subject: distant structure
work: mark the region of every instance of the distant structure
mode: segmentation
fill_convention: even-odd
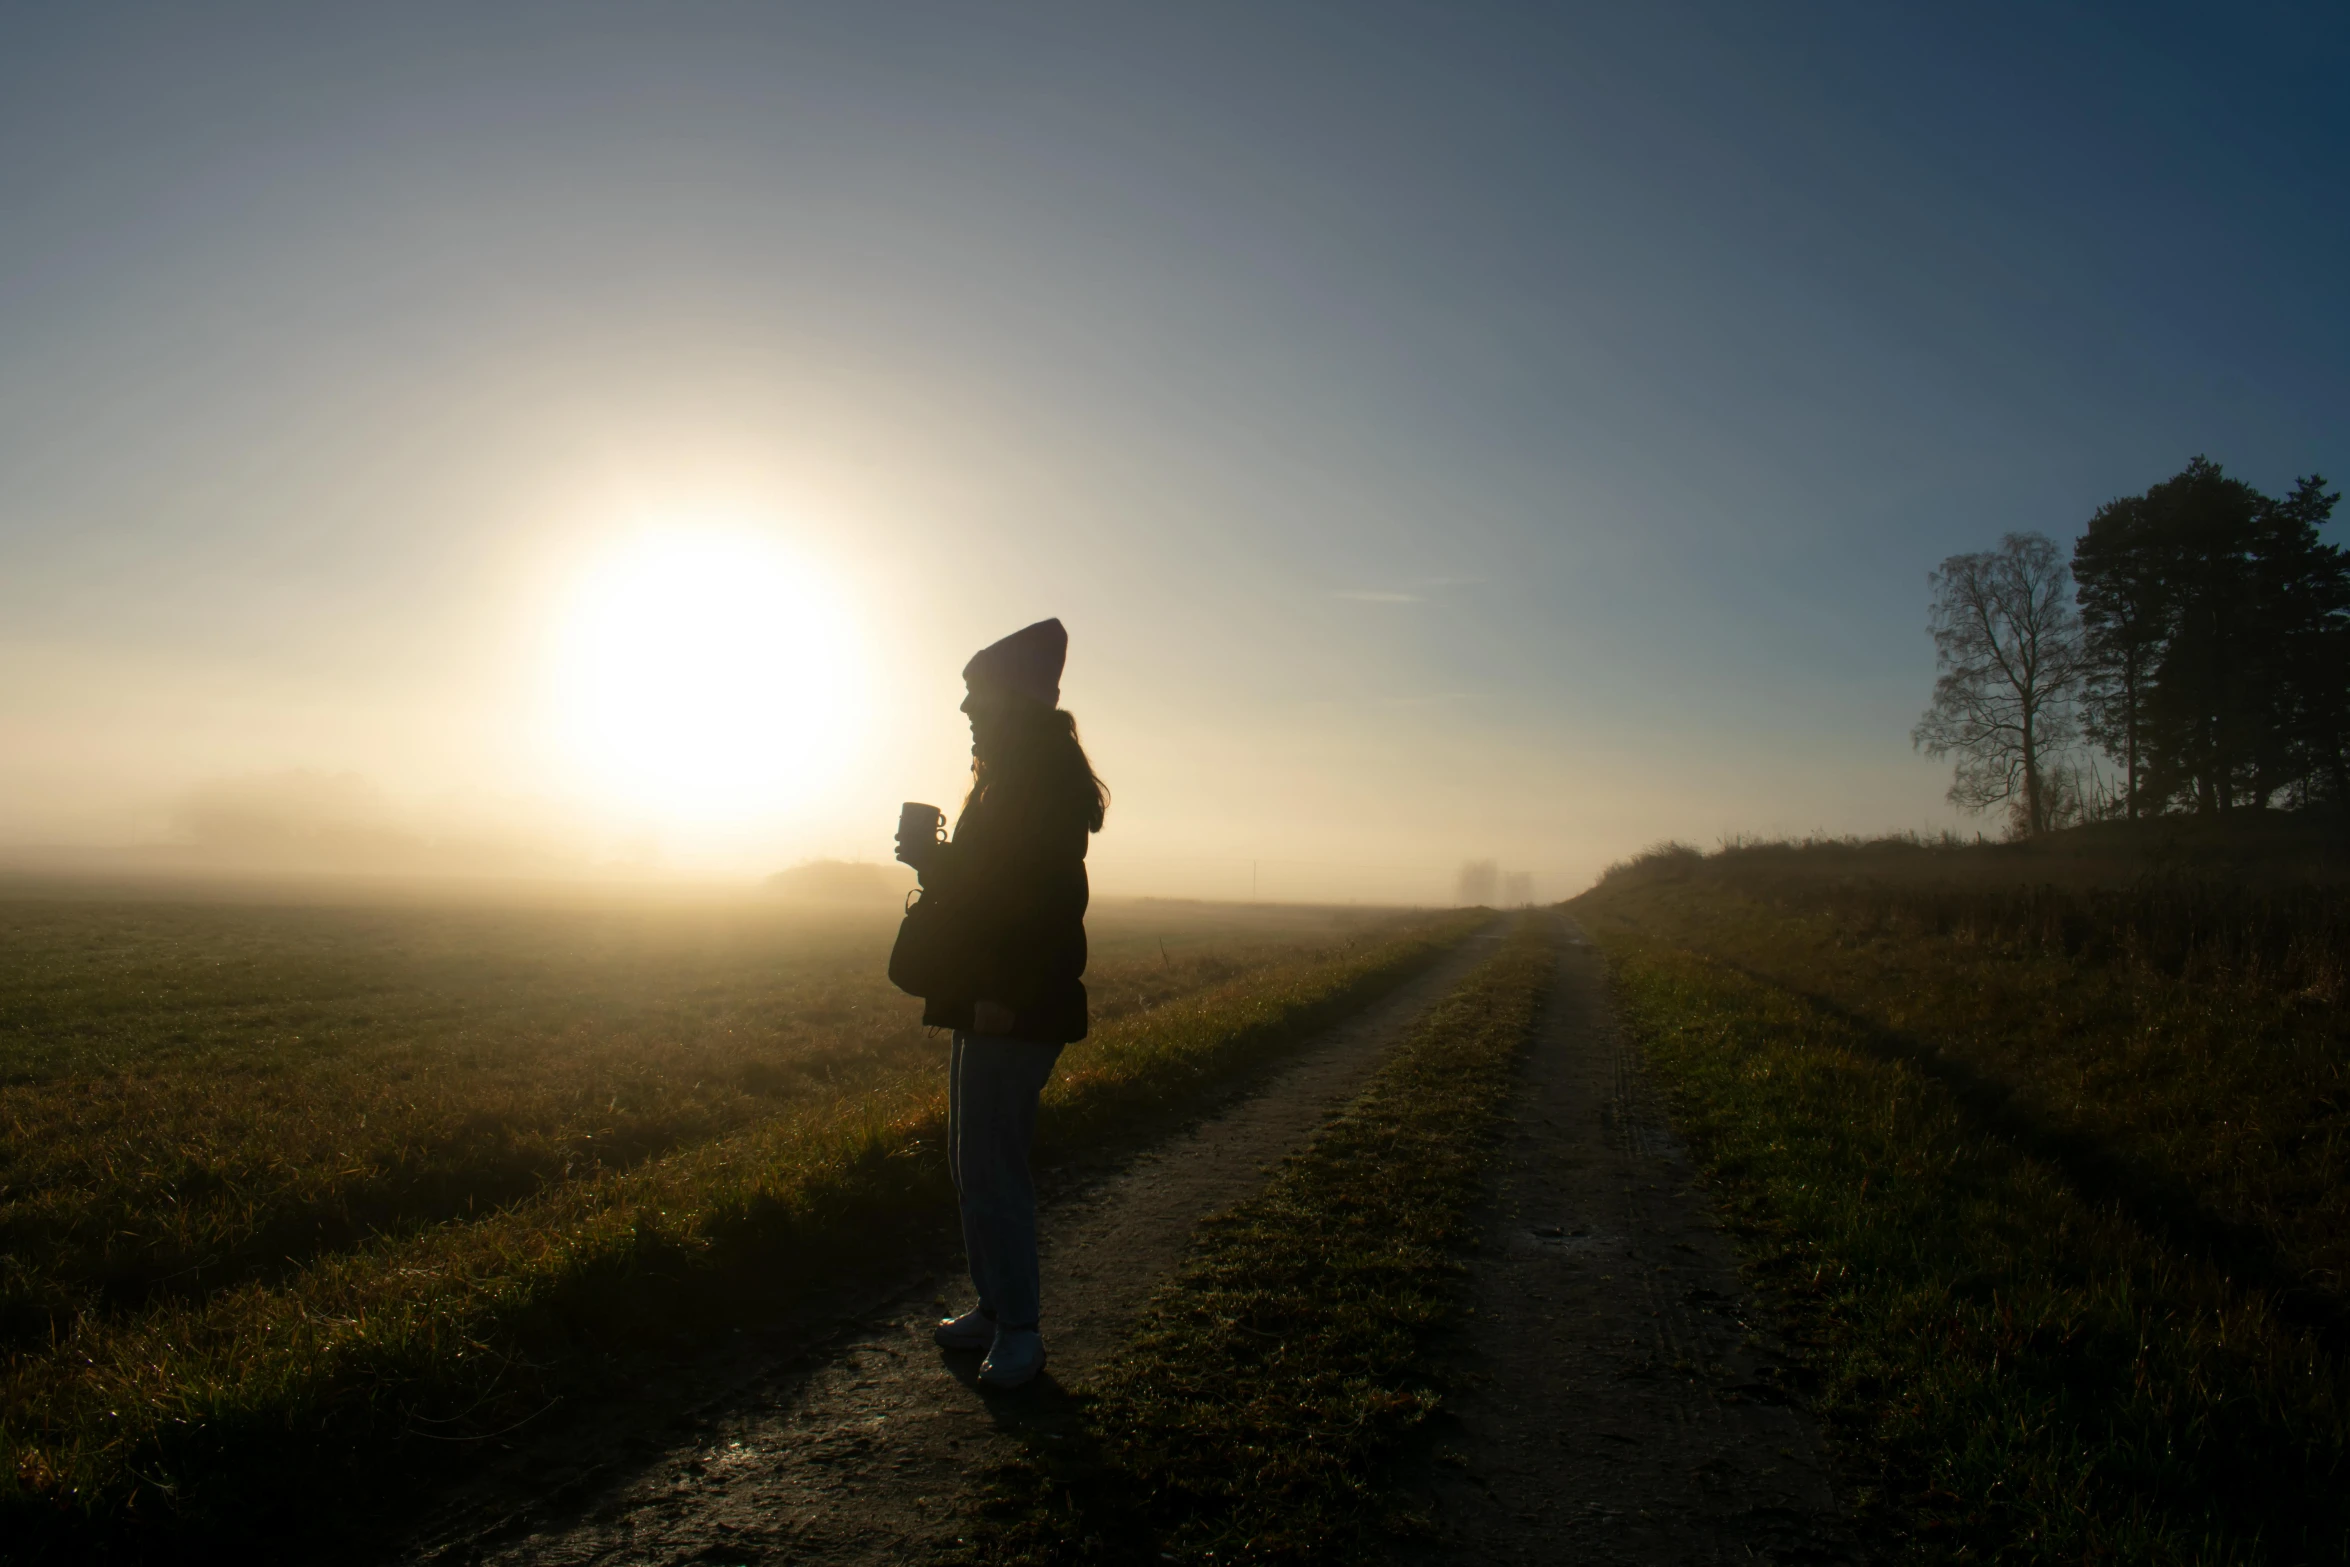
[[[1500,886],[1500,874],[1497,862],[1490,860],[1465,861],[1458,875],[1458,903],[1465,906],[1492,906],[1496,904]]]
[[[822,859],[806,862],[768,877],[765,885],[769,892],[798,900],[834,903],[889,903],[898,901],[913,884],[912,873],[897,866],[871,862]]]
[[[1502,907],[1531,907],[1535,901],[1533,872],[1509,872],[1503,881]]]

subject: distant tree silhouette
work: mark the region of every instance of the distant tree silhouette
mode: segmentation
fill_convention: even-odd
[[[2124,814],[2134,821],[2141,813],[2141,743],[2154,667],[2169,637],[2171,608],[2165,589],[2161,556],[2145,496],[2120,498],[2100,508],[2075,546],[2072,566],[2083,627],[2086,659],[2082,692],[2086,735],[2122,765]]]
[[[2282,664],[2290,693],[2286,705],[2292,727],[2294,749],[2305,769],[2300,781],[2305,799],[2321,794],[2337,804],[2350,804],[2350,551],[2320,542],[2317,530],[2329,521],[2341,492],[2327,492],[2321,475],[2300,478],[2292,495],[2273,504],[2272,536],[2298,568],[2284,594]]]
[[[2048,760],[2072,738],[2074,702],[2083,670],[2081,626],[2073,605],[2070,573],[2055,543],[2038,533],[2008,533],[1994,550],[1949,556],[1933,574],[1929,627],[1936,643],[1938,675],[1932,703],[1912,731],[1913,745],[1932,758],[1956,757],[1951,802],[1975,812],[2008,805],[2022,834],[2035,836],[2052,826]]]
[[[1465,861],[1460,868],[1457,885],[1459,902],[1466,906],[1490,906],[1496,903],[1500,884],[1500,874],[1497,863],[1491,860]]]
[[[2316,475],[2301,480],[2288,498],[2272,499],[2199,456],[2171,479],[2101,507],[2074,548],[2074,569],[2086,631],[2088,734],[2123,764],[2130,815],[2182,805],[2203,814],[2265,808],[2278,796],[2350,798],[2350,561],[2317,534],[2338,499]]]

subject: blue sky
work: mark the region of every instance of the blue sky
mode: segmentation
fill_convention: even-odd
[[[528,831],[547,852],[745,871],[808,853],[878,853],[899,797],[949,798],[960,753],[954,676],[971,647],[1046,613],[1072,627],[1068,696],[1120,801],[1096,868],[1105,885],[1205,892],[1278,861],[1277,894],[1408,896],[1472,854],[1537,869],[1556,892],[1655,837],[1957,825],[1906,734],[1931,685],[1924,574],[1943,556],[2027,527],[2067,540],[2096,505],[2207,454],[2267,489],[2345,462],[2345,25],[2338,10],[1793,7],[686,7],[10,8],[0,29],[0,845],[159,843],[186,836],[189,792],[241,787],[297,811],[303,778],[357,777],[398,832],[442,840]],[[718,822],[611,793],[538,736],[539,648],[567,581],[626,530],[718,516],[779,540],[855,621],[856,734],[805,736],[810,785]]]

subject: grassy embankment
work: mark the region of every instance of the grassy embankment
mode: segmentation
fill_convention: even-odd
[[[1554,969],[1549,921],[1529,917],[1502,950],[1445,1000],[1379,1069],[1362,1095],[1276,1172],[1263,1191],[1204,1224],[1184,1267],[1143,1309],[1147,1327],[1115,1355],[1081,1399],[1078,1429],[1033,1435],[1028,1457],[997,1477],[976,1514],[966,1555],[976,1564],[1039,1564],[1115,1561],[1313,1562],[1355,1560],[1400,1519],[1377,1482],[1383,1461],[1436,1404],[1421,1357],[1428,1335],[1454,1305],[1464,1232],[1489,1167],[1494,1128]]]
[[[1660,853],[1620,869],[1572,906],[1611,958],[1621,1007],[1774,1296],[1787,1308],[1863,1514],[1889,1555],[1928,1560],[2296,1562],[2350,1558],[2350,957],[2350,906],[2330,841],[2212,867],[2225,839],[2149,857],[2115,829],[2098,829],[2076,848],[1768,847]]]
[[[671,1336],[770,1314],[844,1265],[931,1235],[944,1204],[938,1048],[878,973],[891,923],[755,909],[300,909],[47,900],[0,906],[0,1470],[0,1535],[67,1555],[112,1536],[161,1541],[236,1528],[254,1499],[359,1489],[386,1457],[461,1450],[594,1385],[613,1360]],[[1092,982],[1103,1026],[1066,1055],[1042,1134],[1061,1152],[1161,1114],[1408,974],[1468,928],[1463,918],[1276,916],[1167,906],[1105,915]]]

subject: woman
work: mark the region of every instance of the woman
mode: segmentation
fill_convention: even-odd
[[[1079,743],[1074,718],[1057,708],[1067,636],[1059,621],[1047,619],[977,653],[963,671],[973,740],[973,782],[949,843],[899,842],[898,857],[917,869],[926,901],[937,899],[950,932],[961,994],[925,996],[924,1023],[953,1029],[948,1150],[977,1304],[934,1331],[941,1347],[988,1351],[978,1377],[991,1388],[1019,1387],[1044,1366],[1034,1197],[1029,1156],[1039,1097],[1063,1045],[1084,1038],[1088,839],[1103,825],[1107,794]]]

